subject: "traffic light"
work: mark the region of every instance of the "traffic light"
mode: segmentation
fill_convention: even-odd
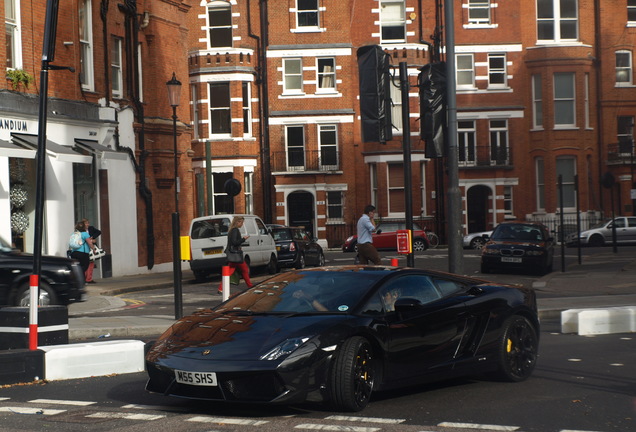
[[[437,158],[445,156],[446,112],[446,67],[445,62],[429,63],[420,69],[419,81],[420,99],[420,136],[425,142],[425,156],[429,158]]]
[[[360,47],[357,52],[359,72],[360,104],[363,142],[379,142],[384,143],[392,139],[391,104],[390,93],[391,77],[389,71],[390,56],[384,52],[380,46],[376,45]]]

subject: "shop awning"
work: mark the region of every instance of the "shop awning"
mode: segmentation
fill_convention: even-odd
[[[29,146],[28,147],[24,147],[5,140],[0,140],[0,156],[30,159],[35,159],[36,151]]]
[[[87,151],[95,155],[104,159],[119,160],[127,160],[129,156],[125,153],[116,151],[100,144],[94,140],[80,139],[76,138],[75,141],[76,146],[83,150]]]
[[[83,155],[77,152],[70,147],[58,144],[47,139],[46,146],[47,154],[61,161],[76,163],[92,163],[92,156]],[[33,150],[37,150],[38,136],[36,135],[13,133],[11,134],[13,142],[19,145],[29,146],[33,148]]]

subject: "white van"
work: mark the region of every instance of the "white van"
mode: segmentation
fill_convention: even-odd
[[[213,273],[220,273],[222,266],[226,265],[226,256],[225,251],[227,244],[227,236],[232,220],[235,216],[244,216],[244,223],[240,233],[251,236],[242,244],[245,260],[250,267],[267,266],[268,273],[273,274],[277,272],[277,254],[275,242],[268,229],[259,217],[252,215],[246,215],[227,214],[225,215],[203,216],[192,220],[190,228],[191,254],[190,267],[196,279],[201,280]]]

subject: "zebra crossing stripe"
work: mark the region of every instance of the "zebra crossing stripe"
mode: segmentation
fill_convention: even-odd
[[[379,428],[369,427],[344,426],[342,425],[334,425],[316,424],[312,424],[309,423],[305,424],[300,424],[293,427],[296,429],[319,430],[328,431],[351,432],[376,432],[382,429]]]
[[[517,426],[508,426],[492,425],[482,424],[462,423],[448,422],[444,422],[437,425],[440,427],[451,427],[455,428],[478,429],[482,430],[503,431],[515,431],[520,428]]]
[[[376,423],[391,424],[398,424],[402,423],[407,420],[405,419],[378,418],[367,417],[345,416],[335,415],[326,417],[327,420],[343,421],[360,422]]]
[[[28,401],[29,403],[42,404],[46,403],[49,404],[69,405],[78,406],[87,406],[95,404],[97,402],[83,401],[60,400],[50,399],[35,399]]]
[[[166,405],[154,405],[132,404],[128,404],[121,407],[124,409],[129,409],[148,410],[159,411],[182,412],[186,412],[190,411],[190,408],[184,407],[174,407]]]
[[[134,413],[103,412],[99,412],[85,416],[91,418],[119,419],[132,420],[143,420],[150,421],[157,420],[167,417],[164,415],[154,415]]]
[[[269,421],[259,420],[255,420],[232,418],[228,418],[209,416],[197,416],[190,418],[186,421],[206,423],[225,424],[239,425],[256,426],[260,426],[269,423]]]

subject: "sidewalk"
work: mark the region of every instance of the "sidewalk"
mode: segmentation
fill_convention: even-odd
[[[600,253],[585,257],[581,264],[570,265],[565,273],[561,271],[561,263],[555,259],[553,272],[535,281],[532,285],[537,291],[539,314],[541,319],[551,319],[558,318],[562,310],[581,308],[598,308],[636,305],[636,258],[632,248],[625,250],[618,249],[618,253],[614,254],[611,248],[604,248]],[[173,273],[169,272],[101,279],[96,284],[87,286],[89,299],[85,302],[69,305],[69,339],[73,341],[96,339],[102,336],[121,338],[156,338],[174,322],[174,315],[155,315],[92,317],[73,317],[89,311],[100,311],[123,307],[126,302],[114,296],[128,292],[161,288],[169,288],[173,286]],[[189,270],[183,270],[183,280],[194,279]],[[576,249],[567,249],[567,255],[576,254]]]

